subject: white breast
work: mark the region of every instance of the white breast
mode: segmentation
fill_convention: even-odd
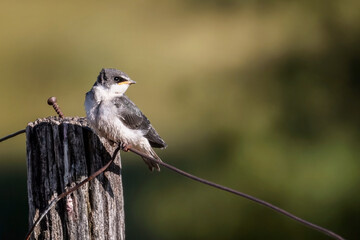
[[[121,142],[126,144],[130,144],[134,146],[144,147],[148,147],[149,144],[147,140],[144,136],[144,133],[140,130],[133,130],[124,125],[117,114],[117,110],[115,105],[111,101],[113,97],[118,96],[111,93],[103,87],[99,86],[94,86],[91,91],[86,94],[85,107],[88,121],[91,127],[97,134],[114,142]]]

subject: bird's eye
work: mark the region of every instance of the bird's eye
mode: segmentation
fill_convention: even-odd
[[[114,81],[116,82],[120,82],[122,79],[119,77],[114,77]]]

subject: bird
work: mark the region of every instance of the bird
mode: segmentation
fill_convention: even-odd
[[[147,155],[161,161],[153,148],[158,148],[163,149],[168,146],[156,131],[148,119],[134,103],[125,94],[130,85],[137,83],[130,78],[127,74],[119,70],[112,68],[103,68],[100,72],[91,90],[86,93],[85,104],[86,117],[91,129],[100,136],[105,138],[112,143],[120,144],[126,151],[130,147],[138,150]],[[155,170],[160,171],[160,165],[142,156],[144,161],[148,166],[151,171]]]

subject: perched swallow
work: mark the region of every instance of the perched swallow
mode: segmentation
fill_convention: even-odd
[[[137,83],[130,79],[129,76],[120,70],[108,68],[109,69],[102,69],[95,83],[89,92],[86,93],[85,104],[87,119],[92,129],[99,135],[115,143],[123,144],[121,146],[130,146],[158,160],[161,160],[152,148],[165,148],[167,145],[153,127],[148,119],[140,110],[125,94],[130,85]],[[151,171],[155,169],[159,171],[159,165],[143,157],[143,159]]]

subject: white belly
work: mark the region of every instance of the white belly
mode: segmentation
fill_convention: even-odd
[[[150,147],[149,143],[141,130],[133,130],[124,125],[117,114],[116,106],[108,99],[102,99],[102,101],[96,101],[93,93],[89,92],[86,96],[85,105],[86,112],[88,121],[92,129],[100,136],[117,143],[122,142],[120,143],[130,144],[135,147],[144,148]]]

